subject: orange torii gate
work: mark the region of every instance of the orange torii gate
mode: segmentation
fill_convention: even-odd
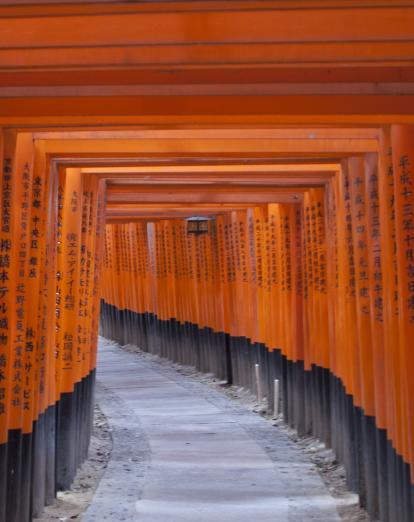
[[[72,298],[85,284],[82,273],[92,282],[96,259],[88,244],[95,236],[96,217],[105,185],[108,181],[108,218],[120,211],[124,220],[138,220],[136,225],[117,225],[113,240],[107,234],[107,261],[115,254],[116,274],[103,278],[111,283],[111,293],[103,292],[106,302],[117,305],[116,320],[123,325],[139,313],[139,344],[149,343],[159,353],[180,358],[247,386],[254,387],[251,364],[255,360],[274,369],[268,377],[283,377],[284,411],[287,421],[332,443],[347,467],[351,487],[360,487],[361,479],[368,485],[365,502],[371,510],[378,510],[378,491],[393,487],[375,478],[373,467],[379,461],[373,452],[384,446],[384,437],[391,436],[393,450],[410,462],[406,387],[391,388],[390,409],[401,413],[396,417],[385,416],[380,407],[381,446],[372,442],[376,404],[384,404],[379,387],[362,392],[368,370],[374,373],[373,360],[360,358],[373,341],[360,339],[358,314],[365,314],[367,306],[379,307],[378,296],[372,300],[378,273],[378,253],[357,258],[366,275],[356,278],[356,250],[368,240],[358,238],[360,219],[367,220],[363,195],[372,193],[384,167],[376,173],[375,153],[381,153],[380,132],[366,146],[365,160],[352,155],[363,150],[364,144],[345,144],[339,153],[337,139],[320,146],[327,153],[346,158],[314,176],[324,163],[296,169],[276,174],[271,186],[267,177],[251,185],[233,187],[235,203],[202,204],[203,199],[229,199],[216,174],[211,186],[198,185],[196,198],[193,185],[190,191],[155,180],[143,190],[142,181],[133,182],[135,172],[111,174],[111,167],[99,167],[100,157],[113,164],[114,158],[131,160],[132,144],[94,140],[47,142],[28,133],[19,135],[16,143],[26,143],[28,158],[44,169],[49,162],[48,190],[57,194],[57,207],[45,203],[41,215],[56,227],[44,230],[45,238],[57,233],[56,261],[50,260],[49,270],[56,270],[57,357],[51,357],[49,371],[57,375],[55,398],[46,405],[53,407],[57,398],[69,425],[58,424],[58,458],[67,473],[59,478],[62,488],[69,483],[82,453],[73,453],[77,397],[89,393],[78,386],[94,367],[94,329],[97,311],[95,291],[79,292],[79,301]],[[183,223],[163,221],[143,226],[140,204],[147,220],[158,215],[152,203],[141,203],[148,198],[164,208],[158,218],[171,212],[172,198],[176,210],[190,216],[198,204],[200,209],[220,214],[210,237],[187,238]],[[355,407],[357,411],[362,433],[371,450],[365,454],[350,453],[355,443]],[[408,368],[387,355],[386,370],[392,384]],[[396,471],[392,453],[384,476],[391,473],[403,481],[407,470]],[[260,206],[242,199],[264,201],[263,194],[284,201]],[[337,321],[344,309],[355,329],[352,344],[348,324]],[[139,240],[140,268],[135,267],[131,250]],[[92,159],[97,165],[84,170],[72,165]],[[335,314],[326,322],[327,302],[334,303]],[[163,331],[176,337],[172,353]],[[362,290],[364,280],[372,274],[370,293]],[[119,203],[132,188],[132,203]],[[137,269],[141,274],[132,286],[128,280]],[[41,343],[53,343],[53,333],[47,325],[48,337]],[[344,431],[344,415],[331,409],[338,406],[347,412]],[[372,215],[370,226],[377,230],[377,215]],[[333,233],[334,242],[327,242],[325,229]],[[335,383],[337,399],[330,392],[332,377]],[[125,340],[125,331],[118,325],[115,331]],[[332,432],[327,428],[332,417],[337,421]],[[43,390],[44,385],[34,380],[34,389]],[[195,340],[200,352],[188,350]],[[125,290],[131,287],[138,289],[134,297]],[[302,147],[312,151],[311,138]],[[242,306],[244,294],[250,295],[246,307]],[[347,252],[338,248],[338,244],[350,245]],[[307,167],[311,189],[305,186]],[[85,328],[91,344],[83,342]],[[395,489],[386,497],[399,498]],[[289,152],[291,143],[281,140]],[[113,312],[103,311],[107,321]],[[354,476],[362,465],[363,475]],[[369,302],[359,308],[361,299]],[[387,164],[385,154],[380,166]],[[45,375],[41,365],[38,376]],[[28,489],[20,492],[28,498]],[[6,145],[14,140],[7,136]],[[121,289],[120,303],[116,296]]]
[[[413,517],[414,444],[411,377],[414,363],[410,348],[413,302],[412,218],[414,53],[412,0],[363,0],[357,8],[342,0],[299,0],[167,2],[133,3],[68,1],[0,0],[0,151],[3,167],[1,179],[0,282],[0,521],[25,522],[54,498],[56,487],[67,487],[86,453],[89,436],[100,296],[104,299],[102,327],[107,334],[191,364],[253,389],[252,362],[266,369],[267,395],[275,377],[282,381],[284,418],[302,433],[313,433],[330,444],[346,467],[348,482],[372,515],[386,521],[408,522]],[[183,218],[199,213],[213,217],[207,235],[188,236]],[[102,255],[105,285],[99,288]]]
[[[378,148],[368,144],[365,162],[361,159],[344,159],[341,168],[330,166],[329,175],[320,176],[321,187],[332,188],[325,194],[338,194],[335,207],[330,206],[330,222],[325,214],[326,197],[322,188],[309,188],[299,185],[287,186],[288,180],[275,179],[276,187],[269,186],[268,178],[255,185],[257,197],[250,186],[240,186],[234,194],[235,204],[228,203],[228,208],[222,206],[223,216],[218,218],[216,233],[221,234],[212,244],[204,235],[201,239],[180,240],[184,247],[181,254],[181,259],[190,256],[185,263],[190,278],[182,285],[173,281],[177,270],[172,268],[171,248],[175,243],[171,236],[173,229],[178,237],[185,233],[185,227],[172,228],[161,221],[154,225],[151,232],[153,239],[148,244],[147,248],[157,248],[152,254],[147,254],[154,261],[144,260],[140,266],[151,267],[152,275],[145,279],[150,286],[144,293],[146,297],[137,308],[144,314],[150,315],[151,326],[149,330],[155,336],[155,347],[164,355],[170,354],[168,344],[156,332],[164,322],[174,318],[175,332],[179,331],[180,323],[186,323],[192,339],[199,336],[193,326],[198,325],[203,331],[200,355],[192,354],[190,360],[205,369],[211,369],[209,365],[213,363],[215,370],[229,376],[229,363],[232,368],[232,377],[247,386],[253,386],[253,379],[243,355],[250,343],[258,347],[255,353],[260,356],[261,363],[271,353],[280,353],[280,366],[274,365],[274,369],[280,376],[285,375],[284,393],[286,418],[294,424],[299,418],[307,418],[298,405],[306,403],[300,400],[300,390],[306,391],[309,401],[313,394],[308,392],[313,389],[320,390],[313,397],[328,409],[318,408],[313,404],[308,404],[310,413],[309,417],[314,432],[321,437],[334,437],[338,452],[342,454],[350,474],[350,484],[354,481],[351,474],[356,471],[352,461],[356,459],[355,455],[346,454],[346,448],[341,444],[348,445],[338,434],[330,433],[326,426],[331,414],[329,409],[332,405],[327,398],[326,373],[331,369],[329,351],[335,360],[342,353],[348,353],[348,361],[336,362],[335,373],[352,397],[354,405],[361,408],[369,418],[374,418],[375,412],[372,405],[373,390],[371,385],[370,396],[363,394],[361,386],[365,385],[366,370],[374,371],[372,360],[360,362],[361,350],[365,350],[371,341],[364,340],[357,342],[359,335],[358,328],[355,333],[355,343],[352,350],[341,347],[345,337],[340,333],[335,343],[326,328],[330,324],[323,320],[326,315],[327,299],[339,300],[339,290],[348,288],[349,296],[345,297],[350,314],[351,324],[360,324],[354,318],[364,311],[369,304],[358,308],[357,300],[370,299],[370,294],[362,291],[363,286],[359,286],[369,275],[369,259],[360,257],[358,261],[366,274],[359,283],[355,276],[355,262],[353,252],[359,248],[359,243],[365,244],[368,239],[359,239],[357,234],[367,234],[366,230],[359,232],[359,211],[357,206],[365,205],[363,195],[373,190],[367,185],[375,183],[374,175],[378,176],[372,168],[372,153]],[[99,167],[93,167],[91,172],[83,173],[81,169],[73,167],[59,169],[59,178],[55,166],[55,174],[48,182],[51,190],[58,194],[58,205],[53,214],[59,240],[56,254],[57,292],[57,354],[57,388],[60,408],[66,408],[67,416],[61,418],[71,419],[70,412],[76,411],[76,393],[73,384],[81,382],[94,367],[94,363],[81,362],[95,356],[87,355],[91,345],[87,344],[82,352],[84,330],[89,331],[88,338],[92,342],[93,316],[87,322],[84,314],[78,324],[75,320],[81,309],[87,314],[89,296],[93,294],[89,289],[82,293],[78,302],[74,301],[73,297],[85,284],[81,275],[82,270],[87,272],[90,282],[94,271],[95,255],[89,250],[87,237],[94,237],[94,218],[89,217],[98,211],[99,198],[95,195],[104,188],[104,180],[112,178],[110,172],[99,173]],[[138,182],[135,188],[137,196],[132,193],[132,204],[127,208],[125,203],[115,203],[122,200],[134,185],[108,185],[109,213],[117,212],[116,204],[120,204],[123,218],[134,219],[135,212],[139,213],[139,205],[146,198],[142,195],[147,192],[151,200],[161,203],[165,191],[167,201],[173,199],[170,192],[175,190],[175,204],[187,213],[193,213],[194,207],[186,208],[186,199],[203,200],[193,196],[195,185],[186,190],[177,186],[156,183],[144,189]],[[31,158],[37,156],[35,165],[45,165],[43,157],[53,164],[51,153],[58,159],[68,153],[68,144],[73,152],[75,161],[82,162],[82,154],[89,158],[99,152],[98,140],[88,144],[88,140],[75,144],[62,141],[61,151],[53,141],[51,145],[46,141],[39,140],[33,141],[33,136],[29,133],[18,135],[17,144],[26,143],[28,161],[23,164],[23,175],[30,177],[23,183],[33,183],[36,178],[35,174],[24,174]],[[328,272],[326,246],[321,250],[325,235],[325,227],[339,234],[344,234],[342,241],[346,244],[351,240],[352,248],[341,264],[339,254],[335,255],[337,262],[330,269],[338,273],[338,278],[345,277],[344,284],[338,287],[333,296],[323,297],[327,294],[329,276]],[[393,390],[401,416],[390,424],[391,420],[382,421],[387,434],[396,432],[392,440],[398,453],[407,456],[407,462],[411,461],[407,420],[411,418],[404,413],[405,404],[402,393],[408,393],[408,389],[402,388],[398,391]],[[118,276],[103,279],[117,282],[112,288],[112,293],[128,283],[128,278],[122,273],[127,269],[128,273],[133,272],[132,256],[129,261],[129,249],[138,236],[138,230],[131,238],[131,225],[119,225],[121,234],[115,236],[116,250],[124,261],[118,266]],[[71,471],[67,471],[67,476],[60,478],[62,487],[66,485],[73,474],[77,459],[84,457],[82,453],[76,456],[72,453],[73,425],[67,427],[58,425],[57,429],[64,435],[59,449],[71,463],[73,467]],[[244,203],[245,209],[235,210],[234,205],[242,205],[242,200],[256,197],[263,201],[260,191],[264,192],[270,200],[273,191],[276,198],[282,199],[296,197],[291,203],[274,203],[265,208],[250,207],[248,202]],[[211,199],[220,198],[220,186],[216,181],[212,189],[198,185],[199,194]],[[128,294],[124,293],[119,307],[136,313],[136,307]],[[112,142],[116,154],[120,152],[130,160],[131,146],[122,143]],[[371,482],[373,472],[370,468],[376,460],[374,455],[370,454],[370,461],[363,459],[364,473]],[[378,488],[367,490],[367,502],[371,509],[375,509]],[[213,342],[215,355],[220,357],[219,362],[204,353],[215,338],[215,331],[220,337]],[[250,284],[248,309],[241,308],[241,297]],[[301,342],[298,337],[298,320],[304,320],[303,327],[305,334]],[[186,302],[185,294],[176,293],[183,288],[192,296],[190,308]],[[297,365],[303,360],[305,364],[302,385]],[[267,249],[273,240],[278,245],[277,249],[269,254]],[[141,244],[149,232],[146,228],[140,230]],[[356,219],[351,229],[343,229],[344,224],[349,223],[349,219]],[[182,315],[177,303],[181,303],[190,315]],[[398,372],[406,368],[391,364],[389,369]],[[45,203],[43,216],[53,211]],[[99,146],[108,154],[108,141]],[[216,300],[219,288],[223,294],[221,302]],[[349,199],[352,203],[341,210],[343,202]],[[342,154],[352,155],[347,144]],[[234,317],[244,317],[243,323],[234,322]],[[310,175],[311,182],[315,184],[314,167]],[[371,443],[372,433],[368,430],[365,435]],[[216,250],[221,243],[223,250],[221,256]],[[40,196],[39,188],[33,187],[32,191]],[[377,257],[373,256],[374,269],[378,264]],[[304,298],[299,312],[293,313]],[[336,155],[338,144],[334,140],[333,145]],[[10,396],[10,400],[18,406],[19,402]],[[156,296],[150,297],[155,288],[158,288]],[[188,348],[189,342],[178,337]],[[355,304],[351,304],[349,297],[355,297]],[[228,337],[230,341],[230,352],[226,346]],[[210,209],[214,212],[218,212],[213,203]],[[303,170],[300,174],[301,183],[304,182]],[[296,218],[295,208],[302,210]],[[242,261],[245,257],[246,268],[242,268]],[[148,326],[142,318],[139,324]],[[345,269],[344,276],[341,276],[342,265]],[[162,283],[154,285],[161,276]],[[295,173],[293,172],[288,181],[294,179]],[[39,391],[44,389],[39,380]],[[298,253],[303,249],[303,255],[299,258]],[[171,212],[168,208],[168,202],[164,212]],[[33,215],[39,212],[36,205]],[[371,172],[366,182],[366,172]],[[273,274],[271,267],[275,268],[277,274]],[[152,308],[151,304],[157,303],[157,308]],[[274,310],[272,315],[268,315],[268,310]],[[361,174],[355,170],[358,164]],[[367,219],[363,211],[361,219]],[[374,399],[381,405],[382,399]],[[25,445],[24,438],[18,444]],[[236,357],[238,362],[235,364],[232,358]],[[156,212],[153,206],[149,213]],[[48,229],[42,232],[47,237]],[[159,255],[164,260],[159,264]],[[240,329],[240,323],[247,329]],[[24,156],[19,152],[20,161]],[[346,283],[346,278],[354,283]],[[346,328],[345,324],[341,324],[340,328]],[[17,388],[9,388],[15,393]],[[16,166],[13,172],[19,172]],[[145,335],[141,334],[141,343]],[[171,293],[164,293],[170,288]],[[223,187],[223,198],[226,193]],[[338,220],[334,226],[332,221]],[[239,227],[239,219],[243,226]],[[265,347],[271,348],[269,353]],[[363,145],[359,142],[358,149]],[[32,225],[33,231],[38,230]],[[223,268],[218,267],[224,262]],[[277,316],[280,321],[275,323]],[[15,250],[15,256],[20,251]],[[22,223],[21,217],[17,222]],[[81,268],[86,264],[88,268]],[[185,272],[181,277],[185,279]],[[176,344],[175,351],[179,351]],[[170,259],[167,265],[166,258]],[[209,301],[207,295],[213,300]],[[56,365],[56,360],[51,363]],[[142,281],[138,285],[144,285]],[[90,206],[93,201],[94,207]]]

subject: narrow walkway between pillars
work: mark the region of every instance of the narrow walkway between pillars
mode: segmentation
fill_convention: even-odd
[[[136,520],[146,522],[206,522],[221,521],[232,522],[303,521],[334,522],[340,520],[334,502],[314,467],[287,437],[260,417],[206,386],[157,363],[124,351],[115,344],[101,339],[99,347],[97,401],[108,418],[112,431],[114,447],[107,471],[100,484],[90,507],[82,518],[84,522]]]

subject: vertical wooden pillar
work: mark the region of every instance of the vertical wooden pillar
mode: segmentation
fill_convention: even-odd
[[[395,186],[395,204],[398,278],[399,320],[399,328],[400,332],[398,350],[394,352],[401,381],[401,413],[397,421],[401,436],[398,451],[403,458],[399,472],[399,478],[402,482],[403,494],[399,516],[414,511],[412,493],[414,481],[414,404],[412,399],[414,391],[412,375],[414,368],[414,353],[412,349],[412,342],[414,331],[414,187],[414,126],[394,125],[391,129],[391,141],[393,161],[393,170]],[[406,479],[411,480],[411,491],[407,489]]]

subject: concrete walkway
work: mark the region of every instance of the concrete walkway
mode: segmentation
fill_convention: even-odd
[[[206,386],[143,357],[123,351],[113,343],[101,340],[98,365],[97,401],[108,418],[112,431],[114,448],[108,467],[93,500],[82,521],[89,522],[134,520],[144,522],[264,522],[305,521],[332,522],[339,521],[334,502],[314,467],[286,436],[260,417]]]

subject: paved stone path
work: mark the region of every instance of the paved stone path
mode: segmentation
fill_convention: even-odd
[[[340,520],[334,502],[314,467],[286,436],[260,417],[218,392],[175,371],[138,355],[125,352],[112,343],[101,340],[98,365],[97,401],[107,417],[112,431],[114,446],[110,462],[91,505],[82,518],[83,522],[120,521],[165,522],[268,522],[303,521],[334,522]]]

